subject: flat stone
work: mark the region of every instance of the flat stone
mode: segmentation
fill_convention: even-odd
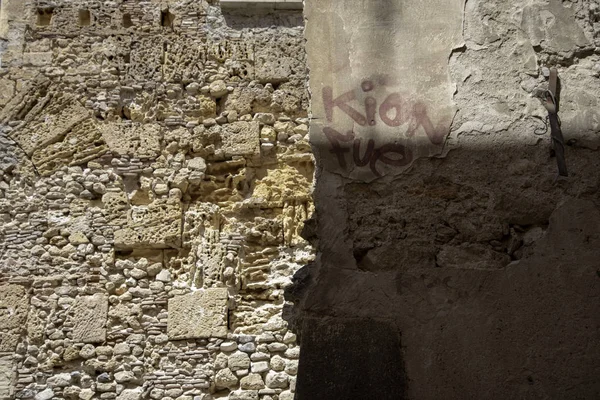
[[[185,295],[177,296],[168,300],[168,316],[167,333],[170,340],[218,337],[224,338],[227,334],[228,296],[228,290],[224,288],[213,288],[209,289],[201,290]]]
[[[100,343],[105,341],[106,337],[106,326],[108,306],[108,296],[99,293],[91,296],[82,296],[77,298],[72,310],[72,319],[73,327],[72,336],[74,341],[85,343]]]
[[[238,347],[237,343],[233,342],[223,342],[220,346],[220,350],[226,352],[228,352],[235,351]]]
[[[49,400],[53,398],[54,397],[54,393],[53,390],[48,388],[42,391],[35,395],[34,400]]]
[[[251,363],[249,356],[243,352],[237,351],[237,352],[229,356],[228,361],[228,367],[233,371],[241,370],[245,370],[249,368]]]

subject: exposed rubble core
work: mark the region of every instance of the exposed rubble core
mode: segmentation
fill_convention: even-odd
[[[292,400],[299,354],[296,338],[282,318],[283,292],[295,271],[314,258],[311,246],[299,236],[305,219],[312,214],[313,159],[308,141],[308,95],[301,10],[257,10],[258,15],[231,8],[222,12],[218,1],[194,0],[40,1],[2,0],[0,28],[0,399],[237,400]]]

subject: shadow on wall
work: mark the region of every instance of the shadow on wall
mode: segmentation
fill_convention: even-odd
[[[349,180],[320,169],[314,194],[317,220],[309,220],[303,235],[319,248],[318,261],[296,273],[294,285],[286,290],[286,299],[296,305],[284,315],[298,333],[302,345],[296,400],[329,398],[358,399],[585,399],[600,398],[600,263],[600,162],[595,151],[577,145],[567,146],[566,156],[571,176],[557,181],[557,165],[549,150],[548,137],[536,146],[463,146],[442,159],[420,159],[404,174],[368,184]],[[328,148],[314,149],[317,155],[335,157]],[[580,136],[577,132],[564,132],[572,140]],[[351,165],[351,152],[345,154]]]
[[[235,30],[263,28],[280,27],[292,28],[304,26],[303,15],[302,10],[279,10],[257,9],[221,9],[222,13],[228,27]]]

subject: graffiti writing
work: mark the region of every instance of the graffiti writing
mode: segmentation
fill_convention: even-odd
[[[341,134],[332,128],[325,127],[323,131],[331,145],[331,153],[336,155],[340,167],[344,169],[347,167],[345,153],[350,152],[350,149],[341,145],[341,143],[352,143],[352,158],[355,165],[359,167],[368,166],[373,173],[377,176],[381,176],[376,167],[377,162],[380,161],[387,165],[400,167],[409,165],[412,161],[413,157],[411,151],[403,145],[395,143],[389,143],[377,148],[373,139],[368,140],[366,149],[361,157],[362,138],[356,138],[354,132],[350,131],[345,134]]]
[[[334,121],[334,117],[337,110],[360,126],[369,126],[374,127],[379,124],[383,124],[389,127],[399,127],[406,124],[405,138],[412,138],[418,130],[422,129],[431,143],[435,145],[442,144],[447,131],[443,125],[435,126],[429,117],[426,105],[419,101],[415,102],[408,100],[399,93],[388,93],[380,104],[377,98],[370,94],[375,88],[374,82],[368,80],[361,83],[361,89],[366,95],[359,110],[353,104],[361,104],[357,94],[357,90],[348,91],[338,96],[334,95],[333,87],[323,87],[322,96],[326,120],[330,123]],[[363,139],[357,138],[355,132],[351,131],[343,134],[330,127],[324,127],[323,131],[331,146],[330,152],[335,154],[341,168],[347,169],[346,154],[352,152],[352,159],[355,165],[359,167],[368,166],[376,176],[381,176],[376,167],[378,162],[392,166],[407,166],[413,161],[412,151],[404,145],[397,143],[389,143],[376,148],[374,139],[366,140],[366,149],[362,149]]]

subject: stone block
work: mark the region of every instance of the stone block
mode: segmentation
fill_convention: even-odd
[[[25,288],[19,285],[4,285],[0,287],[0,352],[14,352],[22,328],[27,320],[28,308],[28,297]]]
[[[13,363],[12,356],[2,356],[0,359],[0,399],[10,398],[11,393],[13,384]]]
[[[238,121],[224,126],[221,135],[222,143],[222,147],[227,157],[242,155],[249,155],[258,154],[260,150],[260,146],[259,135],[260,137],[259,123],[255,121],[249,122]]]
[[[63,96],[56,95],[43,100],[47,102],[45,107],[35,108],[27,115],[28,121],[24,126],[11,132],[11,137],[18,142],[21,147],[28,155],[32,155],[34,151],[50,144],[61,140],[76,125],[89,117],[90,112],[86,109],[76,100],[72,97],[67,95]]]
[[[134,389],[126,389],[124,390],[118,395],[117,400],[140,400],[142,397],[142,388],[138,388]]]
[[[103,138],[114,155],[127,155],[133,157],[154,159],[160,152],[160,141],[162,138],[162,134],[160,126],[156,124],[143,124],[134,123],[130,124],[108,123],[99,126]]]
[[[128,227],[115,231],[115,246],[118,248],[156,248],[179,247],[181,240],[181,205],[179,200],[170,198],[171,199],[157,199],[147,206],[136,206],[132,207],[128,220]]]
[[[227,289],[223,288],[212,288],[195,292],[185,295],[179,296],[169,299],[168,306],[168,319],[167,332],[170,340],[218,337],[224,338],[227,335],[228,295]]]
[[[39,172],[43,175],[47,176],[64,166],[81,165],[100,156],[105,153],[108,149],[102,138],[101,133],[97,127],[95,121],[90,118],[88,118],[71,127],[62,140],[49,144],[44,145],[34,150],[32,156],[32,160]]]
[[[305,71],[305,66],[303,58],[298,57],[297,49],[302,48],[303,39],[299,38],[285,37],[281,37],[274,40],[260,43],[256,48],[256,78],[261,82],[280,83],[289,81],[292,77]]]
[[[106,295],[102,294],[93,294],[95,295],[78,297],[75,304],[72,309],[73,337],[73,341],[84,343],[101,343],[105,341],[106,337],[106,326],[108,306],[108,299]]]
[[[4,107],[13,96],[15,91],[15,82],[8,79],[2,78],[0,81],[0,107]]]
[[[229,400],[258,400],[259,396],[258,391],[250,390],[238,390],[230,393],[229,398]]]

